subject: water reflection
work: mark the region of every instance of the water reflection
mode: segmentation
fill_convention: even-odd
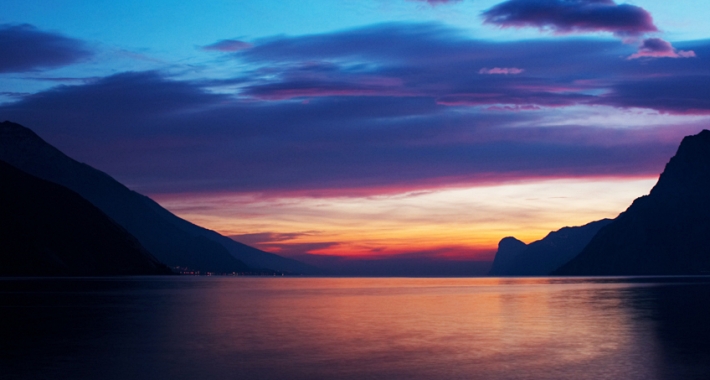
[[[692,278],[645,288],[628,295],[637,317],[652,321],[658,355],[660,377],[670,379],[710,379],[710,308],[710,288],[704,279]]]
[[[0,367],[8,378],[141,379],[165,378],[260,379],[364,378],[383,379],[702,379],[710,378],[709,278],[521,279],[443,279],[191,278],[142,278],[26,280],[0,280]]]

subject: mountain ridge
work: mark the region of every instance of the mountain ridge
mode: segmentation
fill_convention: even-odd
[[[578,256],[551,274],[558,275],[686,275],[710,273],[710,131],[704,130],[696,135],[686,136],[682,141],[676,153],[667,164],[649,194],[638,198],[610,224],[601,229]]]
[[[0,160],[0,178],[3,184],[0,188],[0,240],[2,247],[0,254],[0,275],[8,276],[49,275],[59,276],[132,275],[155,275],[173,273],[168,267],[161,263],[142,246],[136,238],[88,201],[72,190],[52,182],[41,179],[26,173],[5,162]]]
[[[64,186],[79,194],[104,212],[138,239],[145,248],[161,261],[171,267],[186,267],[192,270],[220,273],[245,272],[264,269],[290,273],[318,273],[317,269],[305,264],[238,243],[213,231],[200,227],[174,215],[149,198],[128,188],[105,173],[69,157],[46,142],[30,129],[8,121],[0,123],[0,159],[32,175]]]
[[[501,252],[501,248],[504,248],[503,244],[506,239],[514,239],[510,237],[502,239],[489,275],[496,276],[544,276],[563,265],[579,254],[598,231],[613,221],[609,219],[603,219],[580,226],[565,227],[547,234],[544,238],[528,244],[523,247],[518,246],[517,251],[505,250]],[[496,261],[500,262],[499,266],[495,266]],[[501,260],[497,257],[503,253]]]
[[[508,236],[500,240],[497,251],[495,255],[493,263],[488,273],[489,276],[493,276],[506,275],[509,271],[514,262],[516,257],[527,248],[527,244],[512,236]]]

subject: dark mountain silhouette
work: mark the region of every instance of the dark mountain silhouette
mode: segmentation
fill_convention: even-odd
[[[666,166],[657,183],[648,195],[636,199],[628,209],[617,217],[613,222],[599,231],[579,255],[554,273],[558,275],[685,275],[710,273],[710,131],[705,130],[697,135],[685,137],[676,154]]]
[[[523,243],[513,238],[504,238],[501,242],[489,275],[502,276],[539,276],[546,275],[568,262],[581,252],[599,230],[613,221],[609,219],[604,219],[581,226],[573,227],[565,227],[557,231],[551,232],[544,238],[540,240],[521,247]],[[509,239],[515,240],[516,244]],[[496,267],[496,262],[500,263]]]
[[[143,246],[159,260],[171,267],[185,267],[194,270],[222,273],[241,272],[263,269],[294,273],[315,273],[317,269],[302,263],[262,251],[237,242],[184,220],[166,210],[149,198],[129,189],[106,174],[85,164],[75,161],[44,141],[32,131],[18,124],[6,121],[0,124],[0,159],[30,174],[66,187],[76,192],[100,209],[138,239]]]
[[[508,275],[511,267],[514,263],[517,256],[527,248],[527,245],[523,242],[513,237],[505,237],[499,242],[497,251],[491,268],[488,274],[492,276]]]
[[[20,276],[37,275],[140,275],[168,274],[172,271],[156,259],[130,234],[93,205],[76,193],[64,187],[27,174],[4,162],[0,161],[0,264],[0,275]]]

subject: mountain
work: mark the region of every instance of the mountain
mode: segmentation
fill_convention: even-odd
[[[557,231],[551,232],[544,238],[523,247],[519,245],[523,243],[513,238],[504,238],[501,242],[489,275],[502,276],[538,276],[547,275],[572,259],[579,254],[600,229],[613,221],[609,219],[604,219],[581,226],[573,227],[565,227]],[[503,244],[506,239],[511,239],[520,244],[510,247],[512,243]],[[496,266],[496,260],[501,263]],[[498,255],[502,255],[500,261]]]
[[[513,237],[505,237],[499,242],[497,251],[491,268],[488,274],[490,276],[496,276],[507,275],[517,256],[527,248],[527,245],[523,242]]]
[[[676,155],[670,160],[650,194],[636,199],[629,208],[608,225],[600,230],[579,255],[554,273],[558,275],[689,275],[710,273],[710,131],[704,130],[697,135],[685,137],[681,143]]]
[[[160,261],[171,267],[179,267],[206,272],[228,273],[267,269],[283,272],[311,274],[318,270],[310,266],[247,246],[181,219],[163,208],[149,198],[129,189],[106,174],[85,164],[75,161],[44,141],[32,131],[18,124],[6,121],[0,124],[0,159],[34,176],[62,185],[76,192],[100,209],[138,239],[141,244]]]
[[[69,189],[27,174],[0,160],[0,240],[0,275],[20,276],[37,275],[142,275],[168,274],[172,271],[156,259],[130,234],[88,201]]]

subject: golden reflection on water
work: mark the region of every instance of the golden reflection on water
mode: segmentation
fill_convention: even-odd
[[[251,278],[219,281],[219,291],[195,293],[193,321],[178,319],[174,328],[193,328],[205,356],[243,373],[260,373],[270,379],[290,374],[296,378],[414,378],[597,379],[602,378],[655,379],[653,351],[639,352],[639,348],[652,346],[648,323],[635,317],[624,300],[629,284],[541,279],[487,279]]]

